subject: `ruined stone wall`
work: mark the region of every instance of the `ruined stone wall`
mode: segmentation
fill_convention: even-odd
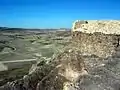
[[[120,20],[93,20],[83,21],[85,20],[82,21],[78,20],[73,23],[72,31],[79,31],[87,33],[102,32],[100,33],[111,34],[120,34]]]
[[[100,21],[93,21],[92,24],[89,24],[89,21],[83,22],[77,21],[77,24],[74,23],[72,35],[72,39],[73,43],[76,47],[77,48],[81,51],[81,53],[88,55],[88,54],[91,55],[95,55],[101,57],[106,58],[115,54],[117,49],[118,48],[120,43],[119,44],[120,38],[120,26],[118,22],[116,20],[116,24],[115,21],[109,28],[109,25],[112,21],[108,21],[109,24],[107,24],[105,27],[104,24],[108,22],[102,21],[104,22]],[[82,27],[86,27],[81,25],[85,25],[88,26],[86,29]],[[99,28],[98,25],[99,24],[94,22],[100,22]],[[114,28],[111,28],[113,24]],[[118,34],[113,34],[113,33],[117,33]],[[78,25],[79,23],[79,27]],[[97,27],[95,27],[96,25]],[[116,26],[118,27],[115,27]],[[111,30],[113,31],[110,31]],[[100,32],[97,32],[98,31]]]

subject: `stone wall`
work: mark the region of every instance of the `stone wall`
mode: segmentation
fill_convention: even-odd
[[[111,56],[115,54],[117,49],[118,48],[120,43],[119,44],[120,38],[120,26],[118,21],[115,21],[115,22],[111,24],[111,26],[109,24],[114,21],[110,21],[106,22],[105,21],[94,21],[90,23],[89,22],[89,21],[82,22],[78,21],[77,20],[77,25],[76,23],[75,25],[76,21],[73,26],[72,37],[73,44],[74,44],[76,48],[78,48],[81,52],[82,54],[91,55],[95,55],[100,57],[107,58],[109,56]],[[86,29],[82,27],[86,27],[83,25],[89,26]],[[98,25],[98,22],[101,24]],[[111,27],[115,27],[113,28],[109,28]],[[104,24],[107,23],[107,25]],[[97,22],[96,24],[95,22],[96,22]],[[116,33],[118,34],[115,34]]]
[[[102,32],[100,33],[111,34],[120,34],[120,20],[91,20],[85,21],[87,20],[83,21],[85,20],[79,21],[81,20],[76,20],[73,24],[72,31],[79,31],[87,33]]]

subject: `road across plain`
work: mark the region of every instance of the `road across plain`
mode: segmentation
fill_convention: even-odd
[[[27,65],[27,66],[30,65],[35,64],[33,63],[37,62],[37,59],[21,59],[23,60],[19,60],[5,61],[0,61],[0,67],[1,67],[0,71],[4,71],[9,70],[16,68],[21,68]]]
[[[24,62],[28,62],[33,61],[37,61],[37,59],[21,59],[23,60],[18,60],[6,61],[0,61],[0,63],[5,63],[3,64],[7,63],[11,63]]]

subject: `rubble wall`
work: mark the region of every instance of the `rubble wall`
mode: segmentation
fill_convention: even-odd
[[[90,30],[91,27],[89,27],[85,30],[88,32],[82,31],[83,29],[84,28],[80,26],[87,24],[85,25],[89,25],[89,22],[85,21],[87,22],[82,22],[82,24],[79,20],[79,23],[78,21],[76,25],[75,22],[73,27],[72,34],[72,39],[73,43],[83,54],[87,54],[94,55],[101,57],[106,58],[109,56],[111,56],[115,54],[117,49],[118,48],[120,43],[119,44],[120,38],[120,34],[118,34],[120,33],[115,34],[116,32],[115,31],[117,30],[110,31],[108,30],[110,28],[109,26],[105,26],[107,27],[106,30],[105,32],[104,30],[105,29],[101,29],[101,32],[97,32],[97,30],[93,29],[92,29]],[[119,32],[120,32],[120,27],[116,27],[119,29],[118,31]],[[101,23],[103,22],[101,21],[100,20],[101,24],[103,24],[106,22]],[[95,32],[90,33],[92,30]],[[95,27],[97,25],[94,25],[94,29]],[[102,26],[101,26],[101,28],[105,28]],[[115,32],[115,33],[113,35],[113,32]],[[107,31],[108,31],[110,32],[106,32]],[[109,21],[108,23],[110,23]]]

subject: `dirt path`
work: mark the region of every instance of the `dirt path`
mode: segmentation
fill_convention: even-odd
[[[37,61],[37,59],[21,59],[23,60],[18,60],[6,61],[0,61],[0,63],[9,63],[22,62],[26,62],[33,61]]]

